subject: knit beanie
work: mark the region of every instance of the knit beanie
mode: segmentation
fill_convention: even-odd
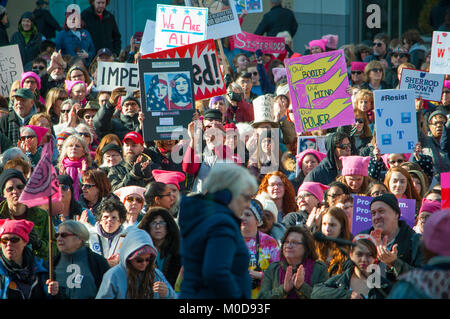
[[[134,97],[132,93],[127,94],[123,99],[122,97],[121,104],[122,109],[123,107],[123,106],[126,101],[130,101],[131,100],[136,102],[139,106],[140,108],[140,104],[139,100]]]
[[[450,247],[449,243],[450,239],[450,210],[443,210],[435,213],[428,218],[424,226],[423,236],[423,241],[427,249],[431,251],[440,256],[450,257]]]
[[[313,149],[307,149],[302,152],[296,155],[296,157],[298,161],[298,165],[301,170],[303,158],[304,159],[307,155],[314,155],[317,159],[319,163],[326,157],[326,154],[323,153],[315,150]]]
[[[87,86],[85,82],[81,81],[77,81],[65,80],[65,82],[66,90],[70,98],[71,92],[72,90],[75,85],[80,84],[80,83],[84,85],[85,89],[87,89]]]
[[[0,175],[0,196],[4,196],[3,192],[4,190],[5,185],[10,179],[17,178],[21,180],[25,185],[27,182],[23,174],[19,170],[13,169],[5,169]]]
[[[423,212],[435,213],[441,209],[441,204],[439,201],[429,200],[424,198],[422,201],[422,204],[418,214],[420,215]]]
[[[400,216],[401,216],[401,211],[399,207],[399,204],[397,199],[394,195],[390,193],[386,193],[376,197],[371,201],[370,206],[371,207],[374,202],[381,201],[388,205]]]
[[[263,207],[261,203],[257,200],[256,199],[252,199],[250,205],[250,210],[254,215],[257,221],[257,226],[259,227],[263,225],[263,221],[262,217],[263,213]]]
[[[39,91],[41,88],[41,80],[39,76],[35,73],[31,71],[30,72],[26,72],[22,73],[21,78],[20,84],[20,88],[23,88],[23,84],[24,82],[27,78],[32,77],[36,80],[38,86],[37,87]]]
[[[364,72],[365,68],[368,63],[364,62],[355,61],[351,62],[351,71],[359,71]]]
[[[447,118],[446,112],[445,114],[444,112],[440,110],[435,110],[437,111],[432,112],[430,116],[428,118],[428,125],[430,124],[433,117],[437,115],[441,115],[446,118]]]
[[[370,161],[370,157],[354,156],[341,156],[340,159],[342,162],[343,167],[342,170],[342,176],[356,175],[363,176],[368,176],[368,166]]]
[[[43,137],[48,133],[49,129],[44,127],[33,125],[28,125],[24,126],[27,127],[33,130],[34,131],[37,138],[38,144],[36,145],[40,146],[42,141]]]
[[[328,189],[330,187],[317,182],[304,182],[299,188],[297,193],[297,197],[301,191],[306,191],[312,194],[316,197],[319,202],[323,202],[324,191]]]
[[[339,39],[338,35],[329,34],[327,35],[322,36],[322,40],[323,39],[327,40],[326,47],[332,49],[336,50],[338,46],[338,39]]]
[[[321,48],[324,53],[326,50],[327,39],[321,39],[319,40],[313,40],[309,42],[309,46],[310,50],[313,46],[317,46]]]
[[[7,219],[3,219],[1,220],[0,221],[0,236],[4,235],[5,234],[12,234],[16,235],[20,237],[26,242],[28,243],[29,239],[29,234],[33,228],[34,227],[34,223],[30,221],[24,219],[16,220]]]

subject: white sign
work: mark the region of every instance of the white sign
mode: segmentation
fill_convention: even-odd
[[[149,20],[147,20],[146,23],[141,43],[140,47],[140,51],[141,55],[144,55],[149,54],[154,52],[155,27],[155,21]]]
[[[207,38],[217,40],[215,39],[225,38],[242,32],[235,6],[232,1],[213,1],[189,0],[185,0],[186,5],[194,7],[208,7]],[[228,4],[224,3],[228,2]]]
[[[377,145],[382,154],[399,153],[412,153],[418,140],[417,135],[417,128],[414,90],[376,90],[374,93],[375,115],[376,139]]]
[[[445,75],[443,74],[437,74],[431,73],[424,71],[402,68],[402,74],[399,89],[403,90],[410,89],[415,90],[415,97],[418,98],[422,97],[425,100],[435,101],[440,102],[444,83]]]
[[[110,62],[98,62],[97,79],[97,89],[100,91],[111,91],[116,88],[122,86],[126,89],[128,93],[132,92],[139,89],[139,76],[138,65],[130,63]]]
[[[208,12],[208,8],[200,8],[179,6],[175,6],[158,4],[157,7],[155,33],[154,53],[164,50],[178,47],[206,40]]]
[[[450,74],[450,33],[444,32],[434,31],[433,36],[431,49],[430,72],[440,74]]]
[[[10,90],[12,83],[16,81],[21,79],[21,75],[23,72],[23,67],[20,53],[18,45],[13,45],[0,47],[0,95],[7,97],[9,96]]]

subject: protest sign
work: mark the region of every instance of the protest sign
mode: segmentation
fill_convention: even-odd
[[[414,90],[376,90],[374,93],[375,117],[376,137],[377,145],[382,154],[391,153],[412,153],[418,140],[417,135],[417,129],[415,103]]]
[[[195,100],[200,100],[209,98],[214,96],[221,95],[226,93],[226,88],[219,62],[217,52],[215,47],[214,40],[210,39],[204,41],[177,48],[166,50],[143,56],[143,59],[149,58],[153,59],[164,58],[192,58],[193,74],[193,81],[195,96]]]
[[[236,11],[239,15],[240,14],[245,10],[249,13],[254,13],[263,12],[263,5],[262,0],[232,0],[235,4]]]
[[[215,39],[225,38],[241,32],[241,28],[235,6],[229,1],[226,3],[223,1],[212,1],[190,0],[185,0],[185,4],[188,6],[197,7],[204,7],[208,8],[207,37],[207,39]]]
[[[450,74],[450,33],[446,32],[434,31],[433,33],[431,50],[430,65],[430,72],[437,74]]]
[[[20,53],[18,45],[12,45],[8,46],[4,46],[0,48],[0,95],[7,97],[9,96],[11,86],[14,81],[21,79],[21,75],[23,72],[23,67]]]
[[[289,59],[285,59],[285,64],[291,99],[293,107],[296,131],[300,133],[308,131],[330,128],[353,124],[355,121],[353,109],[350,96],[346,91],[348,86],[347,69],[344,52],[342,49],[328,52],[310,55]]]
[[[450,173],[446,172],[448,173],[441,173],[441,207],[442,209],[446,208],[450,208]]]
[[[156,25],[155,21],[149,20],[147,20],[146,23],[140,47],[140,51],[141,55],[144,55],[149,54],[154,52],[155,29],[155,25]]]
[[[353,195],[353,204],[352,227],[352,234],[355,235],[359,233],[372,227],[372,218],[370,210],[370,204],[373,198],[365,196]],[[412,199],[398,199],[400,209],[401,213],[400,220],[404,220],[412,229],[414,227],[415,219],[415,211],[416,201]]]
[[[285,38],[281,37],[273,37],[261,36],[249,33],[243,31],[239,34],[233,35],[233,40],[229,43],[233,43],[233,47],[229,48],[232,50],[236,48],[252,52],[255,52],[259,49],[261,49],[263,53],[271,54],[284,53],[285,51]]]
[[[411,69],[407,68],[403,68],[400,82],[399,87],[400,90],[412,89],[415,93],[415,98],[419,98],[421,97],[425,100],[435,101],[440,102],[444,83],[445,75],[443,74],[437,74],[431,73],[424,71]]]
[[[154,52],[158,52],[164,50],[181,46],[205,40],[207,35],[206,26],[207,28],[208,10],[205,8],[199,8],[158,4],[157,7],[155,33]]]
[[[139,89],[139,75],[138,68],[137,64],[128,63],[112,62],[102,62],[98,62],[97,79],[97,89],[100,91],[111,91],[117,87],[122,86],[128,91],[126,92],[132,92]]]
[[[145,116],[144,125],[144,141],[155,140],[179,139],[179,136],[192,120],[195,100],[192,82],[193,76],[192,59],[188,58],[174,58],[170,59],[138,59],[142,110]]]

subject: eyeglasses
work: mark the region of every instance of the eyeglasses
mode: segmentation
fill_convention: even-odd
[[[327,194],[327,197],[329,197],[333,199],[334,199],[344,194],[342,193],[335,193],[333,194]]]
[[[390,165],[393,165],[397,163],[397,164],[401,164],[406,161],[402,159],[397,159],[399,160],[390,160],[388,161]]]
[[[61,109],[60,112],[64,114],[64,113],[68,113],[72,110],[70,109]]]
[[[306,194],[299,194],[297,197],[297,199],[306,199],[314,195],[311,194],[309,193]]]
[[[359,75],[363,73],[362,71],[351,71],[351,74],[355,74]]]
[[[143,262],[149,263],[151,260],[151,258],[144,258],[146,259],[142,258],[136,258],[134,259],[136,263],[145,263]]]
[[[5,245],[9,242],[13,243],[14,244],[19,242],[21,238],[17,237],[2,237],[1,239],[1,243]]]
[[[143,203],[143,199],[140,197],[136,197],[128,196],[126,199],[126,201],[131,203],[131,202],[135,201],[140,204]]]
[[[373,46],[381,47],[383,44],[382,42],[373,42],[372,45]]]
[[[381,72],[384,70],[381,68],[374,68],[372,69],[371,70],[371,71],[376,72]]]
[[[446,122],[442,121],[436,121],[438,122],[430,123],[430,125],[437,126],[442,126],[446,124]]]
[[[254,71],[256,72],[252,72],[250,73],[254,76],[258,75],[258,72]]]
[[[397,58],[397,57],[402,58],[409,57],[409,55],[407,54],[401,53],[403,54],[394,53],[393,52],[392,57]]]
[[[71,233],[63,232],[59,232],[61,233],[55,233],[55,238],[59,238],[61,235],[61,238],[65,238],[71,236],[76,236],[75,234]]]
[[[78,135],[85,137],[90,137],[90,134],[85,132],[78,132],[77,131]]]
[[[86,188],[88,191],[91,187],[95,187],[97,185],[93,184],[82,184],[80,185],[81,189]]]
[[[166,227],[167,224],[166,221],[162,221],[158,222],[156,221],[154,221],[150,224],[151,228],[164,227]]]
[[[59,187],[60,185],[61,190],[66,191],[68,191],[70,187],[69,186],[64,184],[60,184]]]
[[[363,124],[364,123],[364,119],[362,118],[357,118],[354,120],[358,123]]]
[[[299,241],[287,241],[283,243],[283,245],[288,247],[290,246],[295,247],[303,244],[303,242]]]
[[[337,148],[342,149],[351,148],[351,144],[349,143],[347,144],[342,144],[337,146]]]
[[[284,187],[284,184],[282,183],[275,183],[273,184],[268,184],[268,187],[276,187],[281,188],[279,187]]]
[[[28,139],[31,139],[37,136],[32,135],[34,136],[21,136],[20,139],[22,141],[24,141]]]
[[[25,184],[18,184],[18,185],[7,187],[9,188],[5,188],[5,191],[9,193],[13,191],[15,189],[19,190],[20,191],[24,189],[25,188]]]
[[[115,216],[102,216],[101,219],[103,221],[108,221],[106,220],[110,219],[115,222],[115,220],[116,222],[119,218]]]
[[[42,71],[42,69],[43,71],[45,67],[41,65],[39,66],[32,66],[32,69],[38,69]]]

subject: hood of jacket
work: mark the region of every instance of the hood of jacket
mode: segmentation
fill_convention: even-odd
[[[129,256],[137,250],[141,248],[146,245],[151,246],[153,253],[156,257],[157,251],[153,244],[152,240],[150,236],[147,232],[136,227],[128,227],[126,232],[127,232],[126,236],[123,242],[119,252],[120,258],[120,265],[126,270],[126,262]]]
[[[421,50],[426,52],[427,50],[427,49],[424,45],[419,43],[414,43],[416,44],[412,45],[408,52],[410,54],[415,51],[417,51]]]

